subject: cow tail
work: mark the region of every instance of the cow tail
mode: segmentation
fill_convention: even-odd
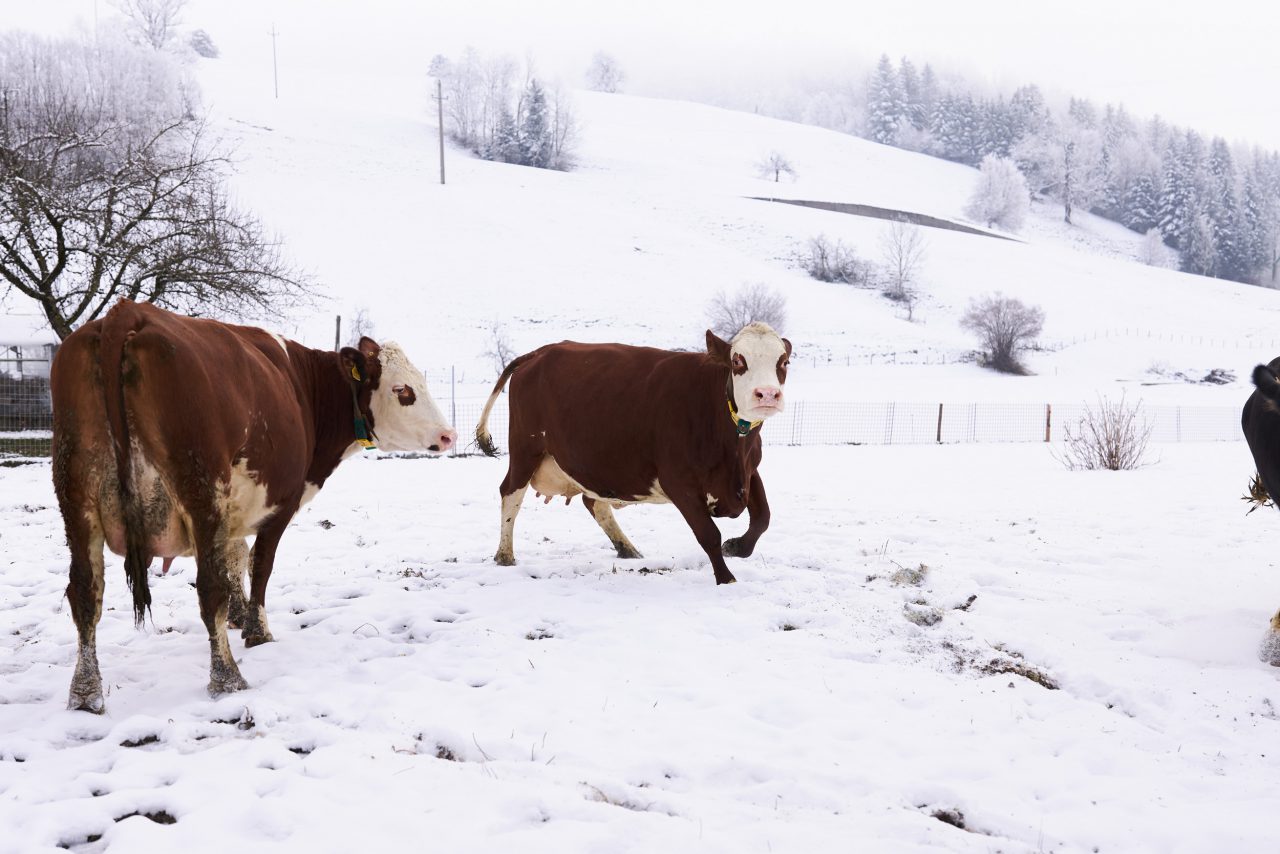
[[[1274,401],[1280,401],[1280,381],[1272,370],[1267,366],[1259,364],[1254,369],[1252,375],[1253,383],[1264,396]]]
[[[476,429],[475,436],[478,447],[487,456],[497,456],[497,451],[487,425],[493,407],[498,397],[511,376],[517,368],[527,362],[534,353],[528,353],[514,359],[507,365],[498,379],[492,392],[487,401]]]
[[[149,588],[148,569],[151,559],[147,546],[145,523],[145,510],[134,484],[131,440],[125,398],[125,384],[136,380],[137,364],[127,351],[137,330],[124,311],[112,311],[104,318],[100,349],[100,365],[105,408],[113,444],[121,508],[125,531],[125,567],[127,583],[132,593],[135,625],[141,627],[152,600]],[[133,373],[135,377],[126,376],[126,372]]]

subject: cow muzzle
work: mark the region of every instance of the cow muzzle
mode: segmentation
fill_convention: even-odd
[[[454,447],[456,440],[456,431],[449,429],[441,432],[434,443],[428,445],[428,450],[432,452],[444,452],[449,450]]]

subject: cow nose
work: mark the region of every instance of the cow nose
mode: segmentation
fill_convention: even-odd
[[[757,402],[767,405],[778,405],[781,401],[782,389],[774,387],[759,387],[754,390],[754,394]]]
[[[448,450],[454,445],[456,438],[456,432],[451,429],[441,433],[438,443],[441,450]]]

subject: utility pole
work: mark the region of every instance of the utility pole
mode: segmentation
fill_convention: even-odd
[[[335,341],[334,350],[336,351],[340,349],[341,330],[341,315],[337,315],[335,321]]]
[[[277,37],[278,33],[273,22],[270,34],[272,38],[273,68],[274,97],[278,100],[278,74],[277,51]]]
[[[445,153],[444,132],[443,105],[442,81],[437,78],[437,93],[435,97],[438,103],[439,158],[440,168],[440,182],[443,186],[446,182],[445,177],[445,162],[444,157]]]

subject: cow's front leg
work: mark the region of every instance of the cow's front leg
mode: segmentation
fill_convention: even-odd
[[[724,555],[734,557],[745,558],[751,555],[760,536],[767,530],[770,520],[770,511],[762,481],[758,473],[753,473],[750,484],[747,507],[749,515],[749,527],[742,536],[724,541],[722,549]]]
[[[710,559],[717,585],[737,582],[727,566],[722,550],[722,536],[710,514],[705,499],[700,499],[698,491],[694,490],[667,491],[670,498],[691,528],[698,542]]]
[[[1280,667],[1280,610],[1271,619],[1269,630],[1264,637],[1259,649],[1259,659],[1273,666]]]
[[[229,593],[228,604],[228,629],[240,629],[244,627],[247,616],[248,603],[244,588],[244,578],[249,564],[249,549],[246,541],[242,540],[228,544]]]
[[[251,589],[242,626],[242,638],[247,648],[274,641],[269,629],[265,609],[265,592],[274,564],[275,555],[280,539],[297,509],[296,505],[289,509],[283,508],[260,528],[256,537],[251,559]]]

